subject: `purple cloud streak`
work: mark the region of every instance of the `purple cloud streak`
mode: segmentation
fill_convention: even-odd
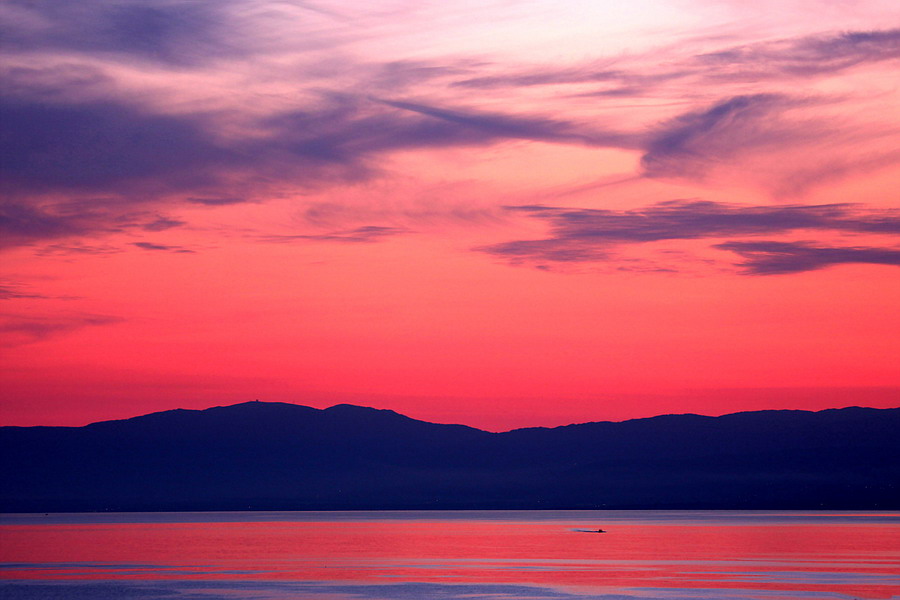
[[[757,236],[803,231],[827,231],[866,234],[900,235],[900,209],[873,210],[850,204],[764,206],[742,206],[704,201],[668,201],[639,210],[619,211],[592,209],[570,209],[539,206],[515,206],[508,209],[549,222],[551,236],[545,239],[512,241],[481,247],[476,250],[515,261],[586,262],[609,260],[614,246],[670,240],[708,239],[745,235]],[[875,264],[892,264],[897,250],[870,248],[824,248],[784,242],[749,242],[731,241],[714,247],[739,253],[749,259],[744,265],[747,274],[769,274],[808,271],[833,264],[867,262]]]

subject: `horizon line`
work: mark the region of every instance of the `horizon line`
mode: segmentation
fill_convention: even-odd
[[[517,427],[510,429],[493,431],[461,423],[439,422],[417,418],[390,408],[379,408],[346,402],[341,402],[322,408],[291,402],[254,399],[231,404],[215,405],[204,408],[186,408],[178,407],[134,415],[130,417],[107,419],[89,422],[83,425],[24,425],[2,424],[0,428],[59,428],[76,429],[103,423],[121,422],[171,412],[188,412],[197,413],[246,405],[262,404],[290,406],[324,412],[342,406],[392,413],[416,421],[434,424],[466,427],[490,433],[502,433],[530,429],[551,429],[596,423],[622,423],[666,417],[689,416],[709,418],[717,418],[740,414],[774,412],[793,412],[816,413],[838,410],[856,409],[875,410],[900,410],[900,405],[888,407],[879,407],[855,405],[837,406],[812,410],[795,408],[772,408],[752,410],[742,410],[717,414],[704,414],[692,412],[672,413],[665,413],[619,420],[597,420],[581,421],[558,425]]]

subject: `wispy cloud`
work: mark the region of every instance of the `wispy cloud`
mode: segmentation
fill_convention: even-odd
[[[492,89],[568,85],[597,85],[601,88],[581,95],[614,96],[641,96],[660,89],[666,83],[690,80],[709,84],[752,81],[756,83],[801,77],[806,78],[831,75],[856,67],[900,58],[900,29],[828,33],[729,46],[719,50],[685,56],[672,53],[670,49],[570,66],[535,66],[510,70],[505,64],[499,72],[465,77],[452,82],[453,87],[476,89]],[[486,65],[483,70],[490,70],[494,65]]]
[[[21,315],[15,314],[0,314],[0,345],[7,346],[15,346],[42,341],[51,337],[61,335],[87,327],[102,326],[115,324],[124,321],[121,318],[107,315],[85,314],[54,316]]]
[[[115,98],[101,101],[53,97],[50,101],[33,90],[31,96],[20,90],[19,96],[0,99],[0,119],[10,124],[0,143],[5,190],[11,199],[0,210],[0,222],[7,245],[119,231],[131,215],[170,208],[179,202],[212,207],[257,200],[272,186],[317,187],[328,183],[361,181],[381,174],[380,158],[391,152],[410,149],[486,145],[512,139],[611,146],[633,145],[630,136],[539,115],[512,115],[446,108],[395,100],[385,101],[347,94],[324,93],[304,110],[292,110],[263,116],[253,121],[252,134],[223,137],[216,132],[231,125],[226,115],[208,113],[160,114]],[[180,225],[184,223],[160,214],[154,219],[147,219],[139,226],[151,232]],[[236,188],[249,193],[233,194]]]
[[[45,200],[41,197],[19,197],[0,203],[0,248],[83,236],[136,230],[150,232],[157,232],[181,226],[184,222],[155,213],[135,209],[130,204],[107,199],[77,201],[61,200]],[[66,251],[77,252],[106,253],[110,251],[110,247],[77,243],[44,247],[49,252],[62,250],[65,245]],[[137,201],[133,204],[140,208],[143,203]]]
[[[132,245],[144,250],[155,251],[161,251],[179,253],[194,253],[194,250],[187,249],[181,246],[159,244],[147,242],[134,242]]]
[[[900,150],[889,141],[900,133],[896,127],[877,122],[848,124],[846,120],[828,116],[827,108],[832,102],[824,98],[800,98],[778,94],[756,94],[730,97],[698,110],[692,110],[665,121],[646,134],[643,144],[644,152],[641,158],[642,176],[650,178],[674,178],[697,182],[716,176],[719,181],[748,181],[767,190],[772,196],[781,198],[802,196],[812,188],[833,184],[839,180],[879,170],[900,163]]]
[[[188,197],[184,200],[189,203],[207,206],[223,206],[244,203],[245,199],[238,197]]]
[[[353,244],[358,243],[371,243],[380,241],[386,238],[407,233],[409,232],[401,228],[371,225],[348,230],[343,230],[325,234],[299,235],[268,235],[259,237],[263,241],[278,243],[285,243],[301,241],[336,242]]]
[[[884,121],[860,118],[853,122],[837,118],[824,107],[846,103],[847,96],[825,88],[806,87],[802,93],[785,93],[784,80],[811,79],[822,80],[862,66],[879,64],[900,59],[900,29],[891,29],[819,34],[727,46],[720,50],[685,55],[680,49],[666,48],[641,54],[571,66],[544,65],[510,71],[508,65],[498,65],[495,73],[478,75],[453,82],[454,87],[511,94],[518,90],[546,87],[574,97],[623,98],[669,100],[690,106],[685,112],[645,128],[621,134],[620,147],[638,147],[643,153],[641,161],[642,175],[653,178],[680,178],[699,182],[711,174],[723,172],[726,179],[749,179],[776,196],[799,196],[813,187],[900,162],[895,146],[886,142],[885,135],[897,136],[897,131],[886,131]]]
[[[824,247],[801,242],[757,241],[747,242],[734,241],[715,245],[714,247],[734,252],[747,260],[739,264],[745,273],[753,275],[772,275],[796,273],[821,269],[829,266],[843,264],[867,264],[900,266],[900,249],[892,248],[850,247]]]
[[[84,0],[73,3],[36,3],[14,0],[0,5],[0,37],[6,52],[19,52],[55,50],[91,54],[109,54],[148,62],[180,66],[195,65],[219,58],[247,54],[250,50],[247,45],[249,39],[241,22],[232,15],[233,1],[209,2],[195,2],[183,0],[167,0],[152,3],[144,2],[111,3],[100,0]]]
[[[343,165],[348,175],[365,176],[370,170],[368,160],[382,153],[407,149],[486,145],[504,140],[517,139],[614,146],[634,145],[629,136],[615,132],[595,131],[579,123],[536,115],[492,113],[443,107],[408,101],[371,99],[347,95],[325,97],[328,102],[314,110],[299,111],[277,115],[267,120],[266,124],[273,134],[272,142],[292,154],[321,164],[330,163]]]
[[[474,193],[470,186],[450,185],[426,190],[421,197],[399,202],[395,197],[392,201],[370,202],[368,194],[358,202],[344,201],[311,202],[299,214],[305,222],[321,230],[347,230],[375,222],[406,231],[412,228],[447,224],[468,227],[478,227],[494,225],[505,219],[504,210],[489,201],[474,202],[468,197]]]
[[[836,149],[764,176],[778,192],[796,193],[826,180],[899,161],[900,156],[874,152],[845,159],[841,142],[828,127],[793,115],[813,101],[784,94],[783,79],[821,77],[900,58],[900,29],[829,32],[738,44],[731,41],[683,48],[668,47],[562,65],[517,66],[499,56],[451,55],[401,59],[394,55],[362,55],[344,47],[372,17],[384,25],[396,19],[381,6],[351,14],[311,2],[270,3],[253,0],[185,0],[47,3],[13,0],[0,6],[0,37],[11,60],[4,69],[0,113],[6,132],[0,139],[0,167],[6,201],[0,208],[0,247],[47,244],[44,251],[102,248],[88,239],[126,231],[155,232],[185,224],[174,216],[182,206],[211,209],[326,188],[369,181],[385,175],[393,155],[412,150],[490,146],[512,140],[633,150],[642,155],[638,177],[698,179],[724,164],[740,172],[744,156],[801,148],[832,138]],[[605,111],[585,109],[584,95],[641,98],[652,92],[658,100],[684,102],[682,115],[618,120]],[[522,256],[542,252],[570,262],[605,255],[607,248],[580,246],[556,238],[518,242],[505,250]],[[285,238],[348,242],[380,240],[407,229],[385,227],[386,234],[350,228],[361,223],[416,226],[411,215],[405,223],[365,217],[350,223],[329,225],[336,233]],[[519,103],[537,88],[564,85],[579,87],[538,102]],[[180,251],[150,240],[134,244],[139,249]],[[195,78],[211,85],[208,97],[188,89]],[[684,94],[684,86],[704,87],[703,94]],[[403,2],[391,10],[417,11]],[[313,213],[320,198],[307,203]]]
[[[851,204],[747,206],[706,201],[674,200],[658,203],[643,209],[620,211],[597,209],[573,209],[536,206],[515,206],[508,209],[550,222],[554,237],[562,239],[580,239],[605,243],[627,243],[655,241],[669,239],[691,239],[746,234],[756,235],[795,230],[813,229],[895,234],[900,234],[900,209],[871,209]]]
[[[476,250],[520,262],[586,262],[608,260],[615,246],[674,240],[713,239],[736,236],[758,236],[803,231],[823,231],[868,234],[900,235],[900,209],[872,209],[852,204],[745,206],[705,201],[668,201],[639,210],[619,211],[595,209],[571,209],[540,206],[515,206],[508,209],[549,223],[551,235],[544,239],[511,241],[478,248]],[[778,242],[730,242],[715,247],[740,253],[751,260],[744,265],[746,273],[773,274],[777,272],[798,272],[840,263],[863,262],[890,265],[894,251],[869,248],[830,249],[788,244],[777,246]],[[778,271],[776,263],[779,256],[786,262],[790,259],[795,268]],[[802,257],[807,259],[808,268],[802,268]]]
[[[503,115],[505,114],[453,110],[417,103],[385,100],[384,103],[390,106],[434,118],[453,126],[462,128],[460,132],[468,131],[478,136],[483,136],[487,139],[527,139],[537,141],[566,142],[598,146],[631,147],[635,145],[634,136],[614,131],[598,131],[581,124],[543,117]]]
[[[50,299],[55,297],[51,296],[30,292],[23,288],[23,286],[13,283],[0,283],[0,300],[25,299]]]
[[[44,245],[35,252],[38,256],[71,255],[104,255],[120,253],[122,249],[114,246],[106,245],[88,245],[80,243],[74,243],[68,244],[60,243]]]
[[[651,177],[700,176],[712,165],[716,165],[734,158],[736,154],[756,150],[762,147],[775,148],[799,143],[805,137],[794,128],[780,125],[777,119],[784,110],[796,106],[798,101],[782,95],[761,94],[748,96],[737,96],[718,103],[709,108],[684,114],[664,124],[650,136],[641,163],[645,174]]]
[[[880,30],[843,32],[834,34],[825,34],[736,46],[719,51],[701,54],[693,59],[698,66],[710,69],[709,77],[756,81],[766,77],[809,77],[834,74],[864,64],[870,64],[900,58],[900,28]]]

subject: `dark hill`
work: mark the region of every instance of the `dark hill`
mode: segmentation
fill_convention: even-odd
[[[671,415],[615,423],[599,422],[552,428],[530,428],[495,434],[468,427],[423,422],[389,411],[343,404],[323,410],[283,403],[252,402],[203,410],[174,410],[80,427],[0,427],[0,511],[306,509],[475,508],[755,508],[900,509],[900,409],[849,408],[821,411],[759,411],[715,417]]]

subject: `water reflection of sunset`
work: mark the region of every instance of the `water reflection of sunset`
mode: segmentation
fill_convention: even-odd
[[[896,524],[872,523],[788,524],[762,519],[755,525],[611,521],[603,524],[609,533],[600,535],[577,532],[583,521],[420,520],[300,522],[134,523],[76,525],[3,525],[2,561],[8,563],[3,578],[33,580],[263,581],[386,584],[397,581],[426,583],[517,584],[608,593],[629,589],[742,590],[843,594],[857,598],[886,599],[900,592],[900,581],[895,570],[900,532]]]

